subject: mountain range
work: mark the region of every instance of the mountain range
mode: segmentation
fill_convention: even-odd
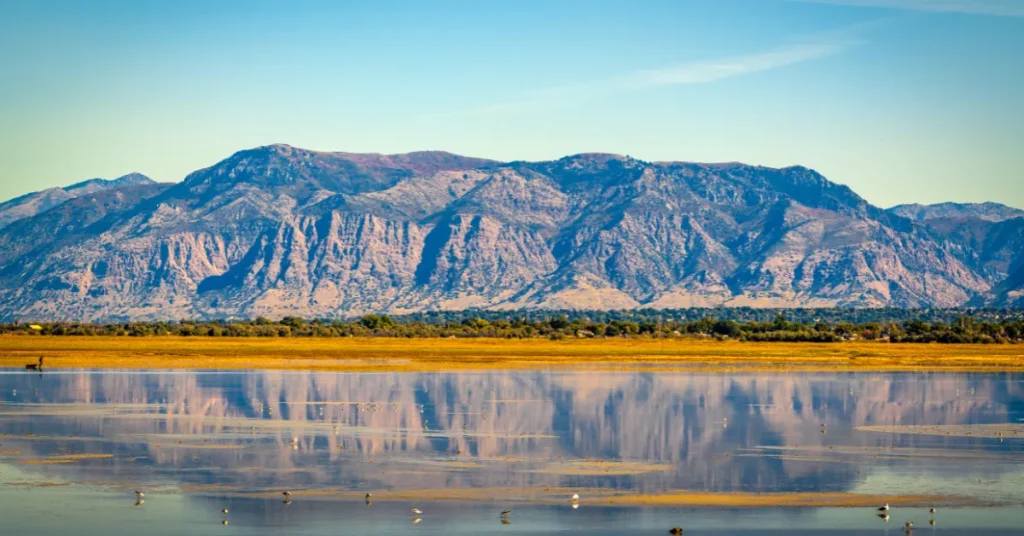
[[[41,191],[0,204],[0,318],[89,320],[307,316],[332,317],[378,312],[399,313],[436,309],[519,308],[617,309],[704,306],[839,307],[1024,306],[1024,211],[997,204],[904,205],[887,210],[874,206],[850,190],[805,167],[771,168],[732,163],[648,162],[612,154],[581,154],[545,162],[499,162],[434,151],[392,155],[308,151],[283,144],[241,151],[174,184],[157,183],[139,174]]]

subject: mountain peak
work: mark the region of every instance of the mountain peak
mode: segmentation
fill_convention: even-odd
[[[83,193],[91,193],[103,189],[132,185],[143,184],[153,184],[156,182],[144,175],[138,172],[132,172],[114,179],[92,178],[61,188],[67,192],[79,195]]]
[[[494,165],[494,161],[462,156],[440,151],[421,151],[401,154],[359,153],[318,151],[299,148],[284,144],[273,144],[240,151],[208,168],[197,171],[186,177],[182,188],[204,199],[230,189],[233,185],[248,184],[272,193],[286,195],[301,201],[312,198],[325,192],[350,195],[380,190],[393,186],[402,180],[416,176],[429,176],[442,171],[459,171]]]

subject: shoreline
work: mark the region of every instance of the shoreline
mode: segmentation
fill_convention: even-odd
[[[871,508],[887,503],[895,507],[952,506],[971,506],[979,504],[971,498],[951,495],[898,495],[860,494],[845,492],[714,492],[683,490],[670,490],[660,493],[632,493],[625,491],[596,488],[552,488],[542,489],[491,488],[475,489],[418,489],[386,491],[371,491],[373,502],[457,502],[523,504],[573,505],[569,495],[578,491],[581,497],[576,504],[590,506],[671,508],[688,507],[723,508],[820,508],[824,507]],[[293,500],[310,499],[363,500],[363,492],[340,489],[312,489],[308,490],[292,490]],[[276,491],[224,493],[240,497],[276,498],[281,494]],[[190,491],[202,493],[201,487]]]
[[[404,339],[380,338],[219,338],[171,336],[137,337],[91,337],[0,335],[0,367],[21,368],[45,356],[45,369],[91,369],[298,370],[352,372],[408,372],[545,369],[568,370],[727,372],[790,372],[841,371],[880,372],[908,371],[963,372],[1024,372],[1024,345],[934,344],[896,344],[884,342],[793,343],[649,339],[591,339],[556,341],[537,339]]]
[[[945,494],[910,494],[906,495],[862,494],[847,492],[715,492],[687,490],[669,490],[659,493],[640,493],[604,488],[571,488],[563,487],[529,488],[484,487],[480,488],[382,490],[354,490],[350,488],[290,488],[291,501],[320,501],[365,502],[365,493],[371,492],[373,503],[486,503],[513,505],[551,505],[635,508],[678,508],[682,507],[763,509],[774,508],[870,508],[873,512],[877,506],[886,503],[896,508],[933,507],[1004,507],[1007,503],[979,501],[970,497]],[[265,488],[257,490],[246,490],[224,485],[194,485],[155,484],[147,487],[147,495],[155,496],[176,494],[228,498],[280,500],[282,488]],[[36,489],[55,487],[94,490],[109,493],[124,493],[138,486],[123,482],[90,482],[12,481],[4,484],[9,487]],[[577,503],[568,497],[577,492],[582,496]]]

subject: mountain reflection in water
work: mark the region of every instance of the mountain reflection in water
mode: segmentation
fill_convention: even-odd
[[[1018,497],[1021,436],[1003,438],[957,435],[913,435],[854,429],[859,426],[1018,424],[1024,415],[1024,384],[1019,374],[751,374],[621,373],[517,371],[369,374],[305,372],[52,372],[40,375],[12,372],[0,375],[0,465],[15,466],[22,480],[32,477],[46,482],[119,483],[252,491],[271,489],[446,490],[465,488],[616,488],[647,494],[677,489],[720,492],[845,491],[880,493],[931,493],[935,479],[989,482],[973,491],[993,499]],[[68,454],[111,454],[108,458],[66,460]]]

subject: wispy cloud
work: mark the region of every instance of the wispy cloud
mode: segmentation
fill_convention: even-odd
[[[746,55],[669,66],[662,68],[634,71],[615,77],[537,90],[526,93],[519,99],[440,114],[429,114],[429,118],[503,113],[576,101],[583,99],[668,86],[678,86],[708,83],[724,79],[772,70],[837,54],[856,44],[856,40],[844,38],[825,42],[790,45]]]
[[[686,64],[657,69],[637,71],[613,80],[609,86],[614,89],[627,90],[637,90],[662,86],[683,85],[706,83],[747,74],[773,70],[779,68],[833,55],[847,48],[848,43],[828,43],[791,46],[750,55],[711,61]]]
[[[797,2],[813,3],[852,6],[885,8],[914,11],[973,14],[1014,17],[1024,17],[1024,0],[789,0]]]

